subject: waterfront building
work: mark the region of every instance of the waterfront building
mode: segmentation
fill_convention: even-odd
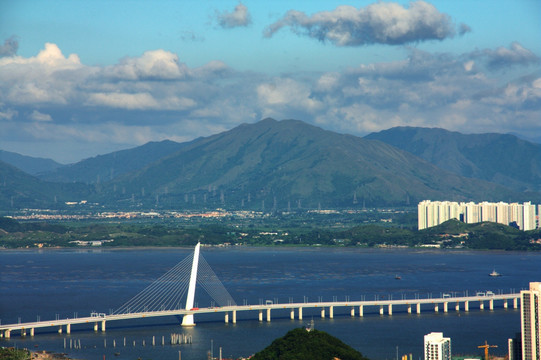
[[[521,360],[522,358],[521,333],[517,333],[514,338],[509,338],[508,341],[508,360]]]
[[[508,225],[515,223],[523,231],[532,230],[541,227],[539,220],[539,215],[541,212],[541,205],[535,205],[530,202],[508,204],[504,202],[493,203],[487,202],[477,203],[471,202],[465,203],[463,202],[437,201],[423,200],[418,205],[418,229],[420,230],[435,226],[451,219],[455,219],[470,224],[482,222],[493,222]]]
[[[522,359],[525,360],[541,360],[541,282],[530,282],[529,286],[529,290],[521,290],[521,325]]]
[[[443,333],[439,332],[433,332],[424,336],[424,360],[451,360],[451,339],[443,337]]]

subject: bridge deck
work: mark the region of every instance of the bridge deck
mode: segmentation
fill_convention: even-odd
[[[450,297],[434,298],[412,299],[396,299],[398,300],[385,299],[366,301],[344,301],[322,302],[286,303],[251,305],[237,305],[233,306],[201,308],[190,310],[181,309],[173,310],[130,313],[94,316],[22,323],[0,325],[0,330],[5,337],[9,337],[9,332],[17,330],[23,331],[37,328],[70,326],[76,324],[83,324],[88,323],[97,324],[109,321],[182,315],[191,315],[209,313],[226,313],[242,311],[258,311],[278,309],[325,308],[344,307],[397,306],[404,305],[408,306],[428,304],[436,305],[441,304],[475,302],[483,303],[487,301],[502,301],[506,304],[507,300],[513,300],[521,298],[519,293],[512,294],[504,294],[485,296]]]

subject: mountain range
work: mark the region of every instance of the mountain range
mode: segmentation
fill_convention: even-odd
[[[365,139],[379,140],[396,147],[409,152],[443,169],[466,177],[481,179],[500,184],[518,191],[541,191],[541,145],[522,140],[513,135],[489,133],[485,134],[463,134],[435,128],[397,127],[368,135]]]
[[[363,138],[329,131],[295,120],[281,120],[266,119],[253,124],[243,124],[231,130],[185,143],[163,141],[84,160],[75,164],[59,167],[32,176],[0,161],[0,182],[4,178],[0,200],[0,209],[18,208],[33,201],[37,204],[55,206],[51,198],[56,196],[57,204],[67,198],[72,201],[87,200],[113,207],[128,208],[132,207],[182,209],[191,208],[274,209],[363,207],[413,205],[423,199],[465,201],[539,201],[541,194],[535,190],[539,172],[539,147],[510,135],[487,134],[468,140],[451,140],[469,136],[438,129],[396,128]],[[488,167],[479,163],[491,158],[495,146],[505,146],[509,156],[501,156]],[[449,154],[431,155],[429,148],[440,154],[439,142]],[[514,155],[527,159],[518,166],[504,162],[518,162]],[[529,164],[528,169],[521,169],[522,177],[514,172]],[[415,142],[408,151],[408,142]],[[438,138],[429,131],[439,132]],[[476,154],[485,151],[490,154]],[[12,181],[18,175],[19,181]]]
[[[38,158],[27,156],[12,152],[0,150],[0,161],[10,164],[25,172],[29,174],[34,175],[45,172],[52,171],[63,166],[63,165],[51,159],[42,158]]]
[[[40,179],[55,182],[79,182],[91,184],[109,181],[120,175],[138,170],[166,156],[179,150],[191,142],[181,143],[168,140],[159,142],[150,142],[135,148],[113,152],[108,154],[96,156],[79,162],[61,167],[57,167],[48,171],[41,171],[36,174]]]

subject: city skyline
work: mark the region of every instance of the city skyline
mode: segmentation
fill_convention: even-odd
[[[48,157],[64,163],[164,139],[185,141],[230,129],[242,123],[252,123],[266,117],[299,119],[329,130],[361,136],[395,126],[440,127],[465,133],[495,132],[516,133],[525,137],[540,138],[541,96],[541,28],[536,16],[541,10],[541,4],[535,1],[507,2],[457,2],[439,1],[389,2],[360,1],[353,3],[333,1],[259,3],[255,1],[153,2],[130,1],[62,2],[3,1],[0,34],[0,128],[2,149],[32,156]]]

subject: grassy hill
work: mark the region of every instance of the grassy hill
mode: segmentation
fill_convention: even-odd
[[[194,141],[177,152],[138,171],[119,177],[101,187],[104,201],[130,201],[144,204],[157,203],[171,207],[214,207],[266,209],[334,207],[403,205],[412,204],[424,199],[475,200],[501,200],[516,199],[519,195],[503,187],[487,182],[465,178],[443,171],[435,166],[409,153],[383,143],[331,132],[299,121],[266,119],[257,123],[241,125],[229,131]]]
[[[5,210],[23,208],[55,208],[62,207],[65,201],[78,201],[82,199],[88,199],[92,194],[92,190],[83,184],[65,184],[42,181],[22,171],[11,165],[0,161],[0,209]]]
[[[37,173],[37,176],[42,180],[58,182],[80,182],[90,184],[103,183],[111,180],[118,176],[134,171],[138,170],[160,159],[177,151],[188,143],[179,143],[169,140],[165,140],[160,142],[150,142],[141,146],[94,157],[72,164],[63,166],[50,171]]]
[[[322,331],[314,330],[308,331],[302,328],[298,328],[290,331],[284,336],[273,341],[271,345],[254,355],[251,359],[256,360],[273,360],[277,359],[284,360],[331,360],[335,359],[346,360],[368,360],[366,357],[340,340]]]
[[[472,134],[468,135],[437,128],[397,127],[368,135],[366,139],[379,140],[409,152],[424,159],[441,168],[462,176],[481,179],[501,184],[518,191],[541,191],[541,144],[532,143],[518,138],[512,135],[491,133],[487,134]]]
[[[67,201],[87,200],[105,209],[213,209],[217,208],[284,211],[300,209],[411,206],[422,200],[541,202],[541,193],[517,191],[485,180],[462,176],[446,171],[408,152],[382,142],[328,131],[299,121],[266,119],[253,124],[244,124],[228,131],[182,144],[169,141],[154,143],[85,160],[41,175],[41,179],[31,176],[5,163],[0,163],[0,210],[26,208],[50,208]],[[509,147],[510,156],[493,151],[492,165],[502,159],[511,173],[517,168],[505,162],[511,157],[522,161],[528,151],[513,152],[514,147]],[[536,181],[537,157],[532,155],[530,168],[514,175],[515,183],[520,177]],[[510,174],[498,173],[492,177],[509,179]],[[490,162],[488,156],[477,162]],[[419,146],[427,151],[423,141]],[[433,151],[440,151],[434,143]],[[474,154],[479,148],[473,147]]]
[[[51,171],[58,168],[63,166],[62,164],[58,163],[51,159],[33,157],[21,155],[17,153],[0,150],[0,160],[13,166],[29,174],[34,175],[42,172]]]

